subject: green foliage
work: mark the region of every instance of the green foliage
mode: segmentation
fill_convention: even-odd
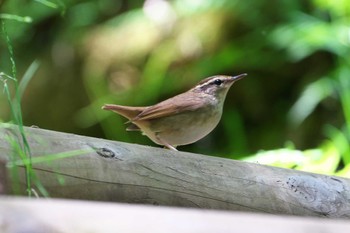
[[[302,162],[283,163],[289,165],[298,169],[328,174],[337,174],[349,177],[350,151],[350,90],[350,71],[349,67],[350,61],[350,41],[348,37],[349,29],[347,25],[350,19],[350,5],[348,1],[314,1],[314,6],[328,15],[329,19],[327,20],[313,16],[299,13],[292,16],[294,20],[276,28],[272,34],[272,41],[280,48],[286,50],[289,57],[292,61],[298,62],[320,51],[326,51],[333,55],[335,62],[334,68],[329,70],[315,81],[308,84],[299,98],[289,112],[289,121],[294,127],[300,125],[309,116],[315,111],[316,107],[328,98],[336,98],[342,108],[342,112],[346,123],[339,130],[328,125],[326,128],[326,135],[330,139],[321,144],[321,148],[310,154],[309,151],[302,152],[296,151],[298,155],[303,154],[302,158]],[[250,159],[256,159],[265,155],[258,154]],[[279,152],[275,159],[281,155]],[[265,156],[268,157],[269,153]]]
[[[341,159],[341,154],[332,142],[329,142],[324,144],[321,148],[302,151],[293,149],[282,149],[260,152],[253,156],[243,159],[246,161],[253,162],[257,162],[261,164],[269,165],[305,171],[330,175],[338,174],[339,175],[346,175],[346,171],[342,170],[338,171],[338,167]]]
[[[216,74],[229,74],[248,73],[248,77],[233,86],[226,101],[223,118],[217,129],[204,139],[193,145],[183,147],[179,150],[190,151],[233,158],[244,158],[250,161],[329,174],[349,175],[350,157],[350,60],[349,21],[350,3],[346,0],[280,1],[274,2],[274,8],[269,1],[234,1],[230,0],[192,1],[181,0],[167,1],[142,1],[94,0],[77,1],[39,0],[34,1],[12,0],[5,3],[0,19],[7,20],[8,34],[19,54],[11,54],[12,63],[0,56],[2,80],[13,80],[11,68],[15,56],[19,73],[24,73],[29,63],[35,59],[43,61],[38,69],[38,63],[33,63],[24,77],[34,77],[29,86],[27,78],[23,78],[18,97],[23,100],[23,111],[25,124],[63,131],[149,145],[154,145],[147,138],[135,133],[125,133],[124,119],[99,108],[105,103],[115,103],[129,105],[150,105],[188,89],[201,79]],[[6,121],[11,114],[0,108],[0,117]],[[293,141],[293,147],[284,146],[287,141]],[[252,157],[244,157],[262,151]]]
[[[41,156],[32,158],[31,149],[27,139],[27,135],[24,129],[22,116],[21,101],[25,90],[39,67],[39,61],[34,61],[24,74],[20,82],[16,79],[17,71],[12,44],[6,30],[5,21],[2,24],[2,31],[6,41],[12,65],[12,76],[6,74],[2,72],[0,74],[0,81],[2,81],[4,93],[7,99],[12,115],[12,123],[17,126],[20,137],[19,139],[16,135],[7,135],[7,141],[11,146],[13,152],[10,157],[10,160],[7,165],[11,172],[12,184],[12,189],[15,194],[21,193],[19,186],[19,175],[18,166],[25,166],[27,191],[28,196],[36,196],[40,195],[47,197],[50,195],[37,177],[35,172],[32,168],[32,163],[49,163],[54,160],[84,154],[92,151],[92,149],[88,150],[79,150]],[[15,95],[12,95],[7,81],[13,81]],[[20,18],[13,15],[7,18],[17,20]],[[63,184],[64,182],[63,177],[57,176],[58,180]],[[0,127],[7,127],[7,124],[1,124]]]
[[[19,22],[30,23],[32,22],[32,18],[28,17],[29,16],[23,17],[17,15],[9,14],[0,14],[0,19],[4,20],[5,19],[18,21]]]
[[[32,180],[33,172],[32,174],[31,154],[30,147],[28,143],[26,135],[24,131],[23,124],[21,108],[20,100],[21,92],[20,94],[17,78],[17,72],[16,65],[13,53],[13,49],[11,41],[7,33],[5,22],[2,22],[2,33],[4,34],[12,66],[12,76],[2,73],[0,77],[3,82],[4,90],[8,102],[11,110],[13,122],[17,125],[21,136],[21,140],[15,144],[12,140],[8,139],[14,147],[16,144],[16,153],[13,154],[13,158],[17,158],[14,156],[19,156],[21,159],[28,158],[28,162],[25,165],[26,177],[27,191],[29,196],[33,195],[32,194]],[[12,99],[10,91],[7,82],[8,79],[12,80],[14,84],[15,88],[15,98]],[[18,144],[22,144],[24,146],[19,148]]]

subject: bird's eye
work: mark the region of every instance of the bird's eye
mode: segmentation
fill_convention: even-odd
[[[222,80],[218,79],[217,79],[213,81],[214,84],[218,86],[219,86],[224,82]]]

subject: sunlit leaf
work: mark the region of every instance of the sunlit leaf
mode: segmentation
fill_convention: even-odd
[[[296,126],[302,123],[314,110],[319,103],[327,97],[329,97],[333,91],[333,87],[332,80],[326,77],[324,77],[308,85],[294,105],[292,107],[288,114],[289,121],[292,125]]]
[[[264,151],[260,152],[255,155],[245,158],[242,160],[249,162],[255,162],[260,164],[269,165],[287,168],[291,168],[296,166],[305,162],[306,158],[304,156],[303,152],[298,150],[282,149],[276,149],[278,150]]]
[[[20,16],[12,14],[1,13],[0,15],[0,19],[4,19],[13,20],[20,22],[27,23],[31,23],[33,21],[31,17],[27,16]]]

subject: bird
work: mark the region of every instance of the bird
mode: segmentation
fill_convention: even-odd
[[[137,107],[112,104],[104,104],[101,109],[112,111],[128,119],[127,123],[131,125],[125,130],[130,131],[140,131],[155,143],[176,151],[176,146],[191,144],[201,139],[210,133],[218,124],[221,118],[223,111],[223,106],[228,92],[232,84],[248,75],[244,73],[236,76],[217,75],[202,79],[199,83],[189,90],[151,106],[147,106]]]

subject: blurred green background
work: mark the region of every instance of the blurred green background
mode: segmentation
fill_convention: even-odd
[[[35,125],[42,128],[147,145],[155,146],[148,138],[134,132],[125,132],[125,119],[109,112],[102,111],[101,106],[105,103],[129,105],[150,105],[184,91],[190,88],[203,78],[217,74],[232,75],[248,72],[248,77],[236,83],[231,89],[226,99],[222,121],[212,133],[197,143],[179,148],[180,150],[238,159],[328,174],[350,176],[350,0],[303,0],[256,1],[220,0],[136,0],[132,1],[120,0],[5,0],[0,3],[2,28],[0,44],[0,62],[1,82],[13,87],[13,82],[4,75],[12,75],[12,66],[6,37],[8,36],[13,47],[18,80],[22,78],[28,70],[31,77],[22,99],[24,125]],[[0,97],[0,120],[6,122],[11,120],[10,108],[3,93]]]

